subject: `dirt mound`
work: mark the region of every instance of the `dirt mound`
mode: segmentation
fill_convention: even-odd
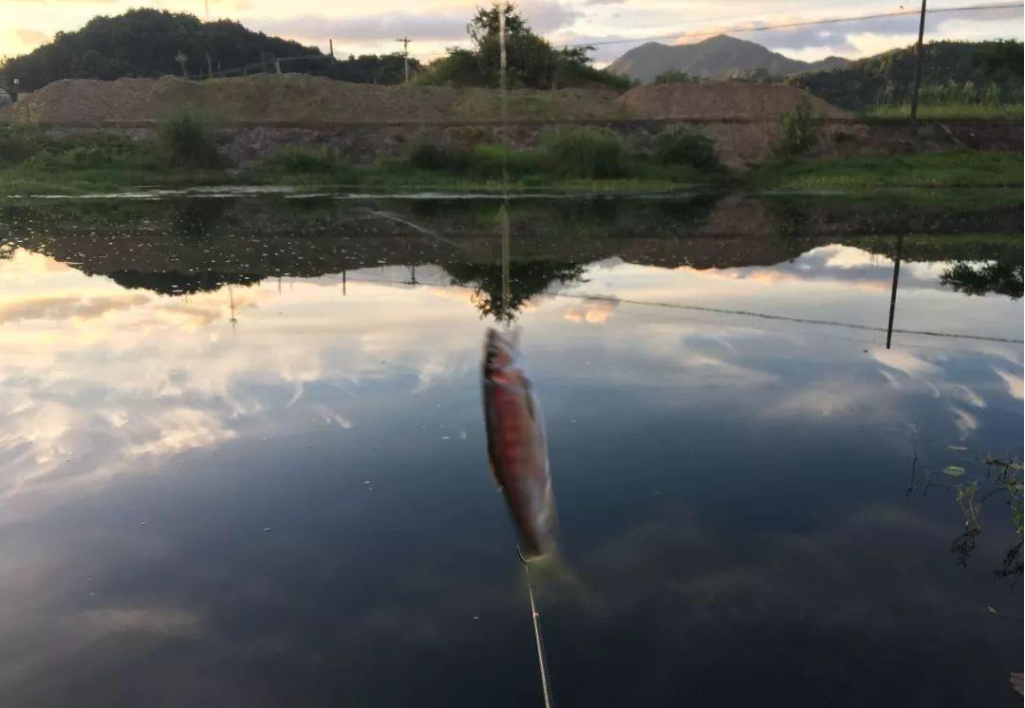
[[[187,103],[199,105],[216,117],[228,121],[310,123],[492,121],[502,118],[500,93],[487,89],[355,84],[301,74],[263,75],[195,82],[173,77],[154,79],[123,78],[114,81],[70,80],[55,81],[4,110],[4,114],[17,120],[52,123],[157,120],[177,106]],[[817,114],[826,117],[848,117],[847,113],[793,86],[712,83],[676,84],[638,87],[621,96],[606,90],[567,89],[556,91],[519,90],[508,93],[508,117],[513,120],[571,120],[777,118],[781,113],[792,110],[802,98],[808,98]]]
[[[185,102],[200,106],[217,118],[231,121],[304,123],[489,121],[501,119],[501,101],[498,92],[492,90],[410,86],[383,86],[347,83],[301,74],[272,75],[262,74],[249,77],[194,82],[168,76],[157,80],[124,78],[113,81],[67,80],[53,82],[4,111],[16,120],[50,123],[156,120]],[[571,89],[556,91],[512,91],[508,98],[509,119],[596,119],[622,117],[615,92]]]
[[[809,100],[814,112],[820,116],[830,118],[850,118],[850,114],[794,86],[775,84],[752,84],[717,82],[707,82],[698,84],[667,84],[636,87],[617,100],[631,117],[649,119],[684,118],[692,119],[751,118],[778,119],[782,113],[792,111],[803,98]]]

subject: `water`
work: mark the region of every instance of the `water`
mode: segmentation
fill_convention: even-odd
[[[514,324],[545,412],[560,525],[561,567],[538,577],[538,595],[556,702],[561,705],[1017,705],[1007,677],[1022,668],[1021,575],[1008,551],[1020,546],[1000,471],[985,459],[1022,460],[1022,207],[951,199],[922,203],[716,198],[511,201],[509,281],[503,283],[497,200],[196,196],[24,203],[0,210],[0,558],[0,701],[9,706],[251,705],[540,706],[540,687],[526,592],[510,519],[487,468],[478,374],[484,328]],[[975,481],[979,533],[957,499]],[[891,296],[897,255],[901,260],[892,327]]]

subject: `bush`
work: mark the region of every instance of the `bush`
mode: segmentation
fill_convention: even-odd
[[[178,110],[162,121],[158,127],[158,135],[167,160],[174,166],[198,168],[210,168],[220,166],[221,160],[217,149],[215,132],[211,119],[190,105]]]
[[[626,171],[626,157],[621,140],[617,134],[607,129],[589,128],[570,128],[551,131],[542,135],[542,143],[545,161],[552,172],[560,175],[595,179],[622,176]]]
[[[336,150],[325,147],[317,148],[290,146],[277,151],[268,161],[271,166],[276,167],[287,173],[298,174],[323,173],[335,173],[348,167],[348,163]]]
[[[699,79],[684,72],[672,69],[663,72],[657,75],[651,83],[658,85],[661,84],[673,84],[680,83],[684,84],[699,83]]]
[[[706,170],[713,170],[721,167],[714,142],[702,134],[679,128],[664,131],[658,135],[654,143],[653,158],[659,164],[670,166],[687,165]]]
[[[542,156],[536,151],[513,151],[501,145],[491,144],[478,144],[469,155],[470,167],[470,172],[475,176],[487,179],[500,179],[503,175],[503,168],[506,175],[512,178],[520,178],[525,176],[538,174],[544,170]]]
[[[82,169],[112,167],[144,167],[155,166],[154,153],[151,142],[143,141],[135,141],[120,135],[95,134],[61,139],[51,142],[45,150],[30,158],[29,165],[55,169]]]
[[[802,98],[793,112],[784,112],[780,118],[781,136],[775,147],[775,152],[778,157],[789,158],[803,153],[814,147],[818,140],[819,134],[819,128],[811,105],[807,98]]]
[[[41,150],[43,146],[43,137],[39,132],[29,128],[5,122],[0,122],[0,165],[17,164],[29,158]]]
[[[408,157],[409,164],[414,168],[428,171],[461,172],[465,171],[469,164],[469,155],[467,150],[447,145],[428,143],[422,143],[413,146]]]

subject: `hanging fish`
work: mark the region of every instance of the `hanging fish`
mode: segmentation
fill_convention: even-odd
[[[508,504],[519,535],[523,554],[528,557],[542,556],[554,549],[557,520],[550,475],[544,423],[539,404],[530,381],[520,366],[517,341],[490,328],[486,334],[482,368],[484,407],[489,459],[493,475]]]

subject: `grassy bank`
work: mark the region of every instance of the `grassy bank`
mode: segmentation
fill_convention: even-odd
[[[463,191],[524,191],[546,189],[575,192],[632,191],[670,191],[690,188],[696,185],[721,186],[733,181],[732,175],[719,164],[713,143],[697,133],[675,130],[660,135],[651,149],[641,152],[630,150],[621,137],[611,131],[593,128],[556,129],[544,134],[537,148],[515,151],[487,142],[470,147],[423,143],[411,145],[403,156],[381,159],[369,166],[353,165],[332,148],[284,147],[258,167],[242,170],[228,168],[218,156],[215,131],[201,116],[186,112],[161,124],[158,140],[133,140],[125,136],[93,135],[51,138],[37,128],[0,123],[0,194],[80,194],[141,186],[248,185],[341,186],[357,188],[420,189]]]
[[[396,191],[503,192],[547,191],[577,193],[683,191],[697,188],[723,190],[744,186],[759,191],[840,191],[854,195],[898,188],[915,189],[1021,187],[1022,155],[1018,153],[955,152],[845,158],[841,160],[800,157],[773,161],[747,174],[732,173],[720,166],[712,143],[697,133],[670,129],[643,151],[630,149],[616,133],[594,128],[560,129],[545,134],[536,148],[514,151],[487,142],[470,147],[421,143],[411,145],[403,156],[383,159],[370,166],[354,166],[331,148],[287,147],[257,167],[244,170],[229,168],[217,154],[215,132],[202,117],[185,112],[161,126],[157,140],[133,140],[125,136],[93,135],[52,138],[39,129],[0,123],[0,195],[77,194],[117,191],[137,187],[179,187],[213,185],[266,185]],[[805,144],[798,134],[794,145]]]
[[[918,111],[918,118],[925,120],[933,119],[940,120],[976,119],[981,120],[1022,120],[1025,115],[1022,104],[1002,104],[992,105],[973,103],[920,105]],[[895,105],[880,105],[867,110],[864,115],[869,118],[890,119],[910,119],[911,107],[909,103]]]
[[[1022,182],[1023,157],[1021,153],[1001,153],[959,151],[953,152],[867,156],[838,159],[799,158],[787,161],[771,162],[754,171],[749,177],[748,186],[763,190],[800,191],[835,190],[853,192],[899,188],[933,189],[940,188],[986,188],[1015,187],[1020,190]]]

